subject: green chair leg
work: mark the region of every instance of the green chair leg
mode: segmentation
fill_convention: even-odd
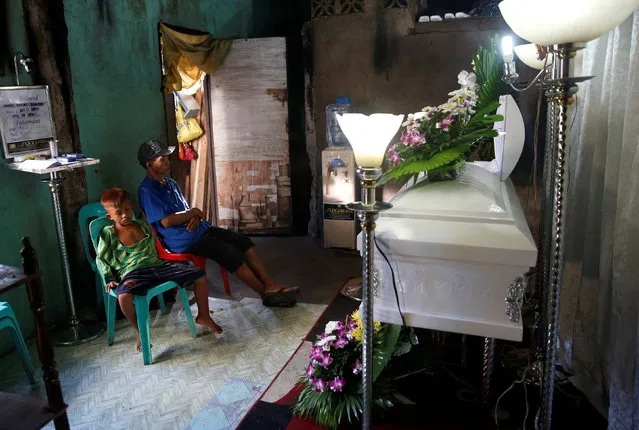
[[[8,328],[15,345],[17,351],[21,359],[24,368],[29,380],[31,384],[35,384],[35,374],[31,359],[23,337],[20,331],[20,328],[13,324],[6,327]]]
[[[104,297],[106,302],[107,310],[107,341],[108,345],[112,345],[114,341],[115,330],[115,326],[117,303],[117,298],[110,294],[105,292]]]
[[[31,359],[15,315],[8,303],[4,302],[0,302],[0,329],[4,328],[8,328],[15,345],[16,350],[20,357],[31,385],[35,383],[35,374]]]
[[[163,294],[160,294],[156,296],[158,300],[160,308],[162,314],[165,315],[168,313],[167,310],[163,296]]]
[[[136,310],[138,325],[140,339],[142,350],[144,364],[148,365],[152,364],[151,346],[150,337],[150,326],[149,303],[149,298],[146,296],[134,296],[134,301]]]
[[[192,335],[195,339],[197,336],[194,321],[190,307],[187,294],[185,289],[179,286],[178,290],[184,307],[186,319],[189,325]]]
[[[107,304],[105,295],[106,293],[102,285],[100,275],[96,272],[94,273],[95,277],[97,306],[97,310],[98,316],[102,312],[104,312],[106,318],[107,308]]]

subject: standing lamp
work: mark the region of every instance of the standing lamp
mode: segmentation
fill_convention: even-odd
[[[620,24],[639,6],[639,0],[608,0],[604,6],[600,0],[504,0],[498,5],[504,20],[518,36],[538,46],[546,47],[552,62],[550,76],[546,76],[542,82],[548,99],[548,123],[546,144],[544,189],[545,203],[542,231],[542,256],[539,274],[543,297],[543,347],[544,353],[540,411],[536,421],[536,429],[551,429],[559,314],[560,306],[559,301],[562,283],[565,206],[564,200],[566,171],[567,108],[578,89],[577,84],[593,77],[570,77],[568,61],[574,57],[583,44],[598,37]],[[516,77],[507,42],[504,51],[505,73],[504,81],[512,85]],[[543,75],[543,70],[535,80]]]
[[[361,317],[363,326],[362,379],[363,388],[362,409],[362,428],[366,430],[371,428],[372,389],[374,328],[373,323],[373,279],[374,237],[375,221],[379,212],[392,208],[390,203],[376,201],[375,191],[377,183],[382,174],[382,165],[387,146],[395,135],[403,122],[404,115],[382,114],[373,114],[369,116],[356,113],[346,113],[336,116],[341,129],[353,148],[355,160],[358,166],[357,173],[360,178],[362,188],[361,193],[362,201],[347,204],[347,208],[357,213],[362,230],[362,296]]]

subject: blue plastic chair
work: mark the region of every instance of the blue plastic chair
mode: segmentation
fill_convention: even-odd
[[[13,310],[7,302],[0,302],[0,329],[7,328],[9,329],[11,336],[15,344],[16,349],[19,354],[28,377],[31,384],[35,384],[34,370],[30,356]]]
[[[188,323],[193,337],[197,337],[195,326],[187,295],[186,290],[174,282],[170,281],[161,284],[148,290],[147,294],[141,296],[135,295],[134,300],[141,343],[143,356],[144,365],[152,364],[151,346],[150,337],[150,324],[149,305],[152,298],[157,296],[159,301],[162,314],[168,313],[161,293],[172,289],[177,288],[184,306],[186,317]],[[109,293],[105,294],[107,311],[107,340],[109,345],[113,345],[115,328],[115,315],[117,304],[117,295],[112,289]],[[97,249],[101,233],[105,227],[113,224],[113,222],[105,217],[101,217],[92,221],[89,226],[90,234],[94,248]],[[103,291],[105,290],[106,283],[103,276],[96,266],[96,272],[100,280],[100,284]]]
[[[98,311],[103,310],[106,314],[106,303],[107,301],[106,292],[101,285],[95,260],[96,257],[94,248],[91,242],[89,231],[89,224],[92,220],[106,215],[106,211],[101,203],[90,203],[82,207],[79,212],[78,221],[86,256],[95,275],[95,285]]]

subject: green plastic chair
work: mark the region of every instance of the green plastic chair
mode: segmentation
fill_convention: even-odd
[[[168,313],[161,293],[172,289],[177,288],[184,306],[187,321],[189,325],[192,336],[197,337],[194,321],[185,289],[174,282],[170,281],[161,284],[148,290],[146,295],[134,295],[134,303],[136,312],[144,363],[146,365],[152,364],[151,346],[150,337],[150,324],[149,305],[152,298],[157,296],[159,301],[162,314]],[[115,313],[117,305],[117,295],[112,289],[109,293],[105,294],[107,311],[107,340],[109,345],[113,345],[115,328]],[[89,226],[90,234],[94,248],[97,249],[102,230],[107,226],[113,225],[113,222],[105,217],[101,217],[92,221]],[[99,277],[102,290],[105,291],[106,283],[103,276],[96,266],[96,272]]]
[[[8,328],[15,345],[17,351],[22,361],[29,380],[31,384],[35,384],[34,370],[30,356],[13,310],[7,302],[0,302],[0,329]]]
[[[106,211],[101,203],[89,203],[80,209],[78,217],[78,221],[86,256],[95,275],[95,283],[98,313],[102,312],[106,314],[107,293],[101,285],[95,260],[96,259],[95,250],[91,241],[89,231],[89,224],[92,220],[106,215]]]

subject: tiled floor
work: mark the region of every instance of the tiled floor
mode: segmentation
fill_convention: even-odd
[[[188,425],[185,430],[211,430],[234,429],[239,423],[245,414],[267,386],[265,383],[258,383],[237,378],[230,378],[216,393],[214,397],[195,415]]]
[[[359,256],[355,253],[321,248],[315,239],[307,237],[253,237],[257,251],[273,278],[282,285],[301,287],[300,303],[291,309],[265,308],[255,293],[230,275],[232,298],[224,294],[216,264],[209,261],[207,269],[211,310],[214,318],[226,331],[219,337],[198,326],[198,337],[194,340],[190,335],[180,300],[172,306],[170,314],[165,316],[153,311],[151,326],[153,365],[143,366],[141,355],[135,351],[134,330],[123,320],[117,321],[114,346],[106,346],[106,335],[89,343],[73,347],[56,348],[56,359],[72,429],[195,429],[234,428],[253,402],[293,353],[326,306],[347,279],[359,275],[361,268]],[[41,370],[36,370],[38,383],[31,388],[16,353],[0,357],[0,390],[44,397]],[[33,363],[37,366],[37,353],[32,339],[28,343]]]
[[[198,327],[198,337],[194,340],[190,335],[179,300],[167,316],[153,311],[151,324],[153,364],[144,367],[141,355],[135,351],[134,331],[124,320],[117,321],[115,344],[109,347],[104,336],[87,344],[72,347],[56,348],[56,357],[71,426],[75,429],[184,429],[194,416],[215,398],[228,409],[218,408],[213,412],[229,414],[225,419],[235,422],[242,418],[228,411],[234,403],[253,399],[240,398],[243,393],[229,389],[229,382],[241,378],[253,386],[252,390],[261,390],[275,375],[288,359],[324,308],[324,305],[300,304],[293,308],[283,309],[266,309],[258,299],[245,298],[240,301],[210,299],[215,320],[226,329],[224,335],[216,336],[203,327]],[[16,353],[3,357],[0,372],[0,390],[18,393],[44,396],[41,372],[37,371],[38,383],[31,388]],[[35,346],[30,342],[31,357],[36,360]],[[239,404],[244,412],[251,405]],[[191,428],[204,428],[200,419],[200,426],[191,424]],[[204,423],[212,417],[204,416]],[[224,422],[219,416],[217,422]]]

